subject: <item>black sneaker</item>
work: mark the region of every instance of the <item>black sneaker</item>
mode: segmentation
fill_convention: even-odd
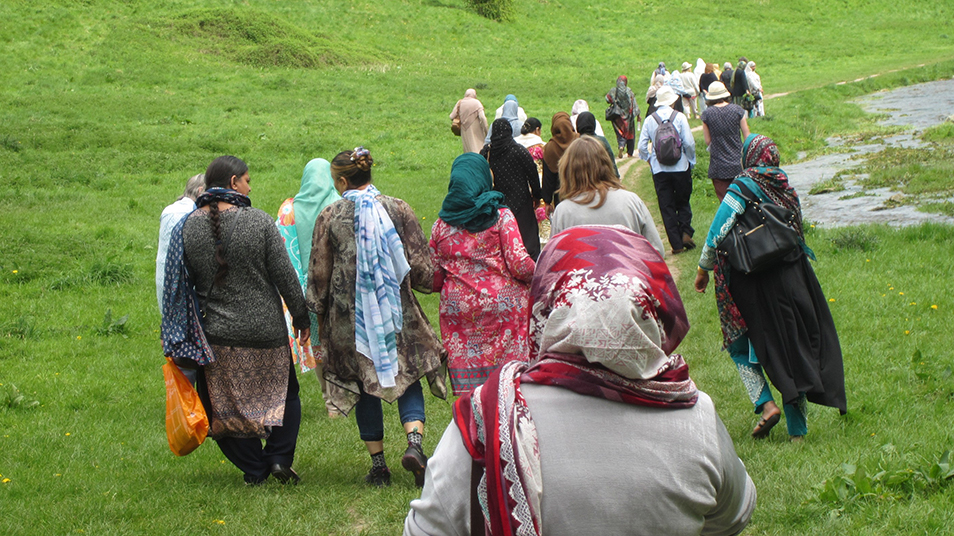
[[[365,477],[366,483],[378,487],[383,487],[390,486],[391,482],[390,483],[391,475],[390,471],[387,467],[383,467],[375,470],[373,467]]]
[[[424,484],[425,472],[428,458],[424,454],[422,448],[418,445],[410,443],[402,458],[402,466],[407,470],[413,473],[415,480],[416,487],[422,488]]]

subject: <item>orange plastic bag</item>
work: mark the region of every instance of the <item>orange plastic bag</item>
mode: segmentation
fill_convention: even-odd
[[[165,380],[167,398],[166,403],[166,428],[169,446],[172,452],[178,456],[184,456],[190,453],[203,443],[207,435],[209,426],[207,415],[196,391],[185,376],[173,362],[171,358],[167,356],[167,363],[162,367]]]

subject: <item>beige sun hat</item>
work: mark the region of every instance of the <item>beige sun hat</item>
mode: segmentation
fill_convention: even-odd
[[[656,103],[659,107],[663,105],[668,106],[674,103],[678,98],[678,97],[669,85],[664,85],[656,90]]]
[[[728,98],[730,94],[723,83],[719,81],[715,81],[717,82],[712,82],[709,86],[707,95],[705,100],[710,101],[718,100]]]
[[[683,62],[682,66],[682,70],[685,71],[691,68],[692,66],[691,64],[687,62]]]

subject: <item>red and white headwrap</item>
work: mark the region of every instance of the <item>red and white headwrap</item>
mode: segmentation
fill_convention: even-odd
[[[522,382],[558,386],[581,394],[638,405],[676,409],[694,406],[698,395],[684,359],[673,352],[690,327],[674,282],[663,259],[644,237],[618,226],[588,226],[571,228],[551,238],[540,256],[531,288],[532,307],[531,332],[535,354],[533,363],[510,362],[489,377],[486,383],[455,403],[455,420],[470,455],[486,469],[478,490],[488,532],[495,536],[541,534],[540,506],[543,489],[535,424],[520,389]]]

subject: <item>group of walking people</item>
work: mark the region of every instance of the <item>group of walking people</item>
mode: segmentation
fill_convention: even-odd
[[[217,157],[162,218],[157,274],[164,352],[191,371],[210,418],[210,435],[251,486],[272,477],[286,484],[300,481],[293,464],[302,411],[296,369],[317,371],[328,416],[354,414],[371,462],[364,481],[377,487],[391,484],[385,453],[382,401],[396,402],[406,441],[400,463],[424,489],[405,520],[405,534],[488,533],[627,532],[626,527],[643,526],[645,532],[736,533],[746,525],[755,505],[755,489],[712,402],[690,379],[688,361],[675,352],[690,326],[665,260],[666,252],[648,207],[621,184],[615,155],[584,100],[552,117],[550,141],[540,139],[542,125],[509,96],[489,126],[473,89],[455,106],[465,150],[451,165],[446,194],[428,240],[408,203],[380,192],[372,182],[373,155],[364,146],[338,153],[332,160],[314,159],[304,167],[300,192],[281,205],[277,218],[251,206],[249,166],[234,156]],[[752,437],[765,438],[784,413],[792,441],[806,435],[805,401],[846,409],[842,360],[834,323],[808,258],[814,258],[801,233],[799,200],[779,166],[777,148],[769,138],[748,133],[745,115],[720,81],[705,88],[704,139],[711,153],[710,176],[722,203],[703,243],[694,289],[704,293],[713,270],[724,344],[760,417]],[[623,76],[607,99],[620,146],[650,162],[667,240],[675,254],[695,247],[688,203],[696,148],[685,114],[672,109],[680,97],[666,83],[655,90],[653,120],[643,124],[636,144],[637,106]],[[800,246],[766,273],[745,274],[732,267],[717,248],[751,201],[745,192],[795,212]],[[434,396],[446,398],[445,362],[454,396],[454,416],[430,460],[422,447],[425,422],[423,379]],[[412,291],[440,294],[440,337],[435,332]],[[551,238],[542,245],[536,225],[541,216],[550,218]],[[664,152],[663,134],[673,136],[679,154]],[[607,497],[629,498],[639,490],[647,500],[606,503]],[[773,400],[768,381],[781,393],[782,408]],[[612,415],[613,427],[590,415]]]

